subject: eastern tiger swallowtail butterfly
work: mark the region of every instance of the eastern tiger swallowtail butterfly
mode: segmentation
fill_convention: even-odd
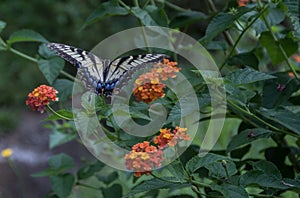
[[[55,43],[48,43],[47,47],[56,52],[56,54],[77,67],[80,76],[84,82],[86,87],[94,90],[96,94],[108,96],[111,96],[114,89],[118,83],[122,78],[127,71],[137,68],[142,65],[146,63],[155,62],[159,62],[168,57],[163,54],[150,54],[129,56],[116,59],[112,61],[103,60],[90,52],[77,48],[63,44]]]

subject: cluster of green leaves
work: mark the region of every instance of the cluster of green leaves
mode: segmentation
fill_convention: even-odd
[[[175,161],[161,170],[153,172],[152,176],[144,176],[137,180],[131,175],[121,172],[107,171],[109,168],[99,162],[85,165],[74,174],[72,159],[65,155],[52,156],[49,160],[49,169],[34,175],[37,176],[50,176],[52,191],[49,196],[67,197],[85,193],[107,197],[113,192],[120,196],[203,197],[246,197],[250,196],[259,197],[293,196],[300,192],[300,163],[299,150],[300,124],[299,91],[300,83],[297,73],[300,69],[290,56],[297,52],[299,40],[299,1],[293,0],[249,3],[246,7],[239,7],[231,1],[223,5],[222,11],[218,11],[211,1],[207,1],[210,11],[202,12],[185,8],[163,0],[124,2],[120,0],[111,0],[103,3],[89,16],[83,25],[83,29],[107,18],[118,16],[130,16],[138,21],[142,26],[157,25],[173,28],[181,28],[187,31],[198,25],[203,25],[206,29],[203,35],[197,35],[200,43],[213,53],[224,79],[228,110],[224,129],[219,141],[210,153],[202,157],[198,155],[201,143],[201,138],[196,138],[191,146]],[[42,35],[30,30],[22,30],[12,34],[5,43],[1,38],[0,49],[9,51],[36,63],[50,85],[59,90],[61,101],[67,100],[71,93],[73,82],[69,80],[58,78],[60,74],[72,78],[64,69],[64,62],[55,56],[43,45],[39,47],[37,59],[30,57],[14,49],[12,45],[18,42],[48,42]],[[58,113],[66,118],[61,124],[61,116],[53,115],[47,118],[55,123],[49,126],[54,129],[50,139],[50,147],[53,148],[76,138],[74,123],[65,120],[73,119],[72,112],[61,109]],[[117,132],[117,136],[111,134],[109,138],[120,143],[126,148],[130,148],[133,144],[147,139],[131,137],[123,133],[115,124],[111,116],[110,106],[104,103],[100,98],[96,108],[100,115],[99,119],[105,118],[105,124]],[[205,110],[209,109],[211,99],[204,80],[198,75],[190,70],[191,67],[183,67],[182,72],[186,74],[197,91],[200,107]],[[168,91],[165,98],[158,100],[168,111],[166,124],[171,126],[179,121],[181,111],[173,92]],[[139,122],[149,121],[147,104],[132,102],[131,115]],[[200,120],[199,137],[209,124],[206,118]],[[83,119],[81,123],[86,130],[87,135],[93,131]],[[87,99],[81,102],[85,110],[89,111],[89,103]],[[0,32],[5,26],[5,22],[0,22]],[[75,115],[78,117],[86,112],[82,111]]]

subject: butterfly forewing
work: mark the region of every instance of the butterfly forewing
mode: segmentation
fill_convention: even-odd
[[[97,80],[103,81],[103,75],[104,65],[103,61],[98,57],[90,52],[81,49],[66,45],[57,43],[50,43],[46,45],[50,48],[50,49],[55,51],[57,55],[61,57],[75,66],[79,67],[79,75],[84,75],[85,78],[89,79],[89,78],[95,81],[99,81]],[[91,80],[87,82],[90,83]]]

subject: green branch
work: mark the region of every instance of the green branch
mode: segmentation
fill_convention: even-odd
[[[23,58],[33,62],[36,63],[38,63],[38,60],[21,52],[12,48],[8,48],[8,52],[9,51]]]
[[[189,11],[176,5],[167,1],[163,0],[155,0],[155,1],[163,4],[175,10],[180,12],[184,12]]]
[[[224,36],[226,41],[230,46],[234,46],[234,41],[233,40],[231,34],[227,31],[223,31],[223,36]],[[210,8],[213,12],[217,13],[218,11],[215,6],[214,2],[212,0],[208,0],[208,4]],[[233,50],[236,51],[237,54],[239,50],[235,47],[233,49]]]
[[[229,99],[227,102],[228,105],[242,113],[245,114],[253,119],[254,119],[262,124],[266,126],[270,129],[277,133],[284,134],[299,138],[299,135],[292,133],[288,131],[283,130],[276,127],[262,119],[248,110],[246,110],[242,108],[231,101]],[[261,127],[255,123],[254,123],[248,119],[247,119],[243,116],[239,115],[242,117],[246,120],[250,122],[249,123],[256,127]]]
[[[289,57],[288,58],[287,54],[282,45],[278,40],[272,29],[271,25],[270,24],[266,18],[265,14],[263,14],[262,17],[263,20],[272,36],[273,39],[277,45],[280,51],[283,56],[286,63],[290,69],[293,73],[296,79],[299,79],[298,75],[296,71],[290,62]],[[263,6],[261,2],[261,0],[259,0],[257,1],[259,8],[262,8]]]
[[[38,59],[34,58],[15,49],[10,47],[9,48],[8,46],[7,51],[13,52],[12,53],[21,57],[25,59],[35,63],[38,64]],[[75,81],[75,77],[62,70],[59,72],[66,77],[72,80],[73,81]],[[4,44],[4,42],[0,37],[0,41],[6,48],[7,46],[5,42]]]
[[[259,19],[262,14],[263,16],[263,14],[269,6],[268,4],[267,6],[260,10],[259,14],[244,28],[243,29],[242,33],[239,35],[232,48],[228,56],[223,63],[219,69],[220,70],[226,65],[226,61],[232,56],[237,46],[241,39],[250,27],[252,27],[253,24]]]
[[[66,120],[73,121],[73,119],[71,119],[62,115],[58,113],[54,110],[48,105],[47,104],[47,108],[54,114],[61,118]]]

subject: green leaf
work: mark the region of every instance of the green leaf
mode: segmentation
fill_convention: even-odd
[[[4,51],[7,50],[7,47],[3,45],[4,44],[0,42],[0,51]]]
[[[72,95],[73,87],[73,82],[69,80],[65,79],[58,79],[53,83],[53,87],[58,91],[58,96],[60,101],[65,101],[69,99],[70,99],[71,95]]]
[[[237,88],[231,87],[229,89],[229,85],[226,85],[226,91],[229,93],[228,98],[230,100],[236,101],[242,105],[249,102],[249,100],[255,96],[256,94],[255,92],[248,89]],[[230,90],[231,89],[233,90]]]
[[[299,10],[300,4],[298,0],[284,0],[283,3],[287,6],[288,10],[287,15],[288,15],[293,26],[294,34],[294,35],[296,38],[300,38],[300,29]]]
[[[269,109],[261,108],[259,111],[263,116],[273,121],[278,123],[294,132],[295,133],[299,135],[300,135],[300,119],[298,115],[286,109],[279,109],[277,110],[273,109]]]
[[[186,170],[190,173],[192,173],[199,169],[199,168],[204,167],[209,170],[209,175],[213,177],[220,178],[226,177],[227,175],[225,168],[222,164],[222,160],[226,160],[226,165],[229,176],[230,176],[234,175],[237,171],[235,165],[229,158],[219,155],[209,153],[202,157],[196,156],[187,162],[186,166]]]
[[[40,34],[32,30],[24,29],[13,33],[6,42],[10,45],[17,42],[40,42],[47,43],[48,41]]]
[[[207,45],[206,43],[204,47],[209,50],[219,50],[224,51],[228,49],[228,44],[224,41],[211,41],[207,43]]]
[[[138,118],[146,120],[151,121],[151,119],[148,114],[148,109],[149,107],[143,103],[134,103],[134,106],[129,106],[130,110],[130,114],[132,118]]]
[[[72,119],[73,119],[73,114],[72,112],[67,110],[62,109],[55,112],[57,112],[57,113],[67,118]],[[61,120],[62,118],[55,114],[53,114],[49,116],[46,120]]]
[[[244,7],[242,8],[240,8],[238,12],[234,15],[229,13],[224,13],[222,12],[215,16],[209,24],[206,30],[205,36],[201,39],[201,43],[207,43],[214,38],[219,34],[229,28],[234,24],[234,21],[244,14],[252,10],[253,8],[252,9]]]
[[[206,40],[210,41],[220,33],[224,31],[228,28],[232,26],[235,19],[234,15],[229,13],[221,13],[214,17],[208,26],[206,30],[205,37]]]
[[[285,14],[283,10],[279,8],[276,8],[270,7],[268,11],[269,11],[268,16],[267,14],[267,19],[269,23],[271,26],[279,24],[285,19]]]
[[[51,135],[50,133],[49,148],[52,149],[55,147],[68,142],[76,138],[77,136],[77,134],[73,134],[65,133],[55,130]]]
[[[61,153],[62,154],[55,155],[50,157],[48,161],[50,168],[57,170],[57,173],[65,170],[70,169],[74,167],[73,160],[71,157],[65,154]]]
[[[6,26],[6,22],[2,21],[0,21],[0,34],[2,31]]]
[[[267,175],[272,176],[270,177],[275,177],[276,179],[281,180],[282,178],[282,176],[280,172],[276,166],[271,162],[265,160],[262,160],[255,162],[253,165],[254,170],[258,170],[262,171]]]
[[[158,23],[155,21],[154,20],[149,13],[145,10],[138,7],[133,7],[131,10],[132,14],[140,20],[143,25],[148,26],[158,26]]]
[[[296,179],[295,180],[288,178],[284,178],[283,181],[284,184],[290,186],[293,191],[299,194],[300,192],[300,181]]]
[[[110,1],[103,3],[87,18],[83,25],[81,29],[83,29],[92,24],[105,18],[112,16],[121,16],[129,14],[129,11],[126,9],[122,7],[121,8],[117,2],[118,1]]]
[[[242,145],[246,145],[249,144],[254,141],[261,138],[268,138],[274,134],[272,131],[261,128],[256,128],[252,129],[247,129],[241,132],[233,137],[232,138],[227,147],[227,152],[231,152],[231,151],[236,149],[242,146]]]
[[[185,184],[169,182],[164,179],[166,178],[161,178],[165,180],[161,180],[157,178],[152,178],[154,179],[146,180],[140,183],[133,188],[132,188],[130,192],[127,196],[131,196],[139,193],[153,190],[164,189],[172,188],[177,189],[185,187],[190,186],[190,184]]]
[[[108,185],[112,182],[118,178],[118,173],[116,172],[111,172],[111,173],[103,175],[104,174],[100,174],[96,175],[97,179],[102,182],[103,182],[107,185]]]
[[[65,198],[69,196],[70,194],[75,181],[75,177],[71,174],[68,174],[70,173],[59,176],[50,176],[51,185],[52,189],[57,196],[61,198]]]
[[[283,184],[281,180],[279,180],[275,177],[273,177],[264,173],[263,171],[257,170],[251,170],[240,176],[240,181],[239,179],[240,185],[241,185],[245,187],[251,185],[255,184],[260,186],[265,187],[280,189],[287,189],[290,187],[288,186]]]
[[[122,186],[119,184],[114,184],[108,188],[104,188],[102,191],[103,193],[103,197],[108,197],[106,198],[113,197],[122,197],[123,193]]]
[[[175,160],[174,162],[165,167],[177,180],[178,181],[182,183],[185,183],[186,182],[186,178],[184,174],[184,170],[185,171],[182,166],[181,162],[179,160]]]
[[[283,9],[276,8],[275,9],[274,4],[271,3],[272,6],[274,6],[269,8],[264,12],[269,14],[266,15],[266,18],[268,22],[270,25],[271,26],[277,25],[281,23],[285,18],[285,13],[281,10]],[[253,25],[253,27],[256,31],[257,35],[261,34],[263,32],[267,31],[268,29],[263,20],[259,18]]]
[[[84,135],[83,139],[94,133],[99,125],[99,120],[98,122],[97,116],[93,115],[90,115],[83,111],[76,114],[76,119],[77,127],[80,131],[82,135]]]
[[[44,59],[48,59],[52,57],[57,56],[55,52],[50,50],[50,48],[48,48],[45,44],[41,44],[39,47],[38,52]]]
[[[81,106],[88,112],[93,112],[95,111],[96,101],[97,100],[96,97],[98,97],[94,94],[90,95],[92,94],[89,92],[87,92],[83,94],[81,98]]]
[[[64,67],[64,60],[58,57],[53,57],[49,59],[42,59],[38,60],[38,65],[41,72],[42,72],[49,83],[50,84],[52,85],[55,79],[57,78]]]
[[[258,68],[259,61],[258,60],[254,53],[250,52],[246,52],[248,53],[242,53],[235,55],[231,57],[227,60],[227,64],[230,65],[242,66],[246,65],[254,68]]]
[[[295,92],[299,90],[300,86],[300,82],[296,79],[292,79],[285,73],[279,73],[273,75],[278,77],[277,78],[268,80],[264,83],[263,90],[262,101],[263,107],[268,108],[274,108],[286,103],[292,95]],[[284,86],[284,90],[279,90],[278,87],[279,85]]]
[[[236,70],[227,75],[226,78],[227,79],[233,83],[238,85],[243,84],[247,84],[259,81],[275,78],[277,78],[273,76],[262,72],[260,72],[250,68],[246,68],[242,69]]]
[[[211,186],[212,190],[218,191],[222,193],[222,195],[226,198],[244,198],[248,197],[248,194],[243,187],[229,184],[225,183],[224,183],[220,185],[213,185]]]
[[[77,173],[77,176],[79,180],[84,179],[85,179],[92,176],[96,173],[100,171],[104,166],[104,164],[99,161],[96,161],[95,163],[88,165],[85,166],[79,169]]]
[[[198,110],[191,105],[185,107],[184,109],[180,107],[180,104],[191,104],[191,99],[189,96],[185,96],[181,98],[180,99],[180,103],[178,101],[172,108],[169,114],[168,115],[167,121],[165,123],[167,124],[175,121],[180,121],[181,118],[188,116],[196,112]],[[199,106],[200,108],[205,106],[211,103],[209,96],[206,96],[202,95],[198,98]],[[176,86],[178,87],[181,85],[179,84]]]
[[[289,56],[296,52],[298,48],[298,44],[291,39],[289,38],[280,39],[279,41],[275,42],[270,32],[263,32],[260,37],[260,41],[263,46],[265,47],[271,59],[273,64],[276,65],[284,61],[284,57],[278,45],[279,42],[283,48],[288,56]]]
[[[190,11],[190,10],[188,11],[180,12],[176,14],[173,18],[170,23],[170,27],[173,28],[183,27],[194,22],[199,22],[207,19],[207,15],[204,14],[204,13],[197,11]]]
[[[158,6],[151,5],[147,5],[145,8],[145,9],[149,14],[154,21],[160,26],[167,27],[169,22],[168,19],[167,15],[164,10],[164,9],[156,7]]]

